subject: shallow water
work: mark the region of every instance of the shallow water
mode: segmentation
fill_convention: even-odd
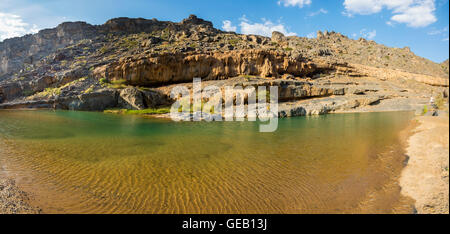
[[[400,195],[397,180],[405,158],[399,145],[398,132],[405,128],[412,114],[403,112],[388,113],[339,114],[316,117],[280,119],[278,131],[271,133],[258,133],[259,124],[252,122],[192,122],[178,123],[162,120],[84,112],[54,111],[0,111],[0,175],[13,177],[24,190],[32,194],[35,203],[48,213],[407,213],[412,211],[409,201]]]

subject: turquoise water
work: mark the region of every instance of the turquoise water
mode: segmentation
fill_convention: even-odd
[[[409,212],[410,207],[400,195],[396,180],[404,159],[398,137],[399,131],[405,128],[413,114],[403,112],[393,113],[339,114],[323,116],[280,119],[278,130],[273,133],[259,133],[259,122],[189,122],[179,123],[166,120],[88,112],[50,111],[0,111],[0,150],[1,174],[15,178],[24,190],[34,194],[36,204],[48,213],[344,213]]]

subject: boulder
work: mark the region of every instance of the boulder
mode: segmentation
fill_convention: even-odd
[[[59,100],[55,101],[55,107],[59,109],[64,109],[86,111],[104,111],[105,109],[114,108],[117,106],[118,100],[118,93],[116,90],[108,89],[103,89],[98,91],[86,94],[80,95],[76,97],[66,98]]]
[[[283,74],[282,77],[282,79],[295,79],[295,77],[293,75],[289,74]]]
[[[145,105],[148,108],[154,108],[158,106],[163,106],[170,105],[171,103],[167,98],[166,96],[159,92],[154,90],[143,90],[142,93],[144,99]]]
[[[56,82],[55,78],[53,77],[48,76],[44,76],[31,81],[30,83],[31,89],[32,87],[33,92],[39,92],[44,90],[49,87]]]
[[[139,110],[145,109],[144,99],[143,95],[141,91],[134,87],[124,88],[120,93],[120,94],[118,102],[119,107],[126,109]]]
[[[192,24],[195,25],[204,25],[209,27],[213,27],[213,26],[212,22],[208,21],[206,21],[197,17],[196,15],[191,15],[186,19],[182,20],[181,24],[184,25]]]
[[[280,32],[276,31],[272,32],[272,35],[271,40],[274,42],[281,42],[285,40],[285,35]]]
[[[319,40],[324,39],[325,38],[324,33],[321,32],[323,31],[318,30],[320,31],[317,31],[316,39],[317,38]]]

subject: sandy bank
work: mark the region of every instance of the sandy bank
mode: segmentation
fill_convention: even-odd
[[[409,161],[400,178],[400,185],[402,188],[402,194],[412,198],[416,201],[415,206],[419,214],[449,214],[449,173],[448,169],[449,165],[449,117],[436,117],[422,116],[415,119],[419,125],[414,131],[408,142],[407,153]]]
[[[37,214],[41,213],[41,209],[29,205],[29,198],[28,194],[19,189],[16,185],[14,180],[10,179],[0,179],[0,214]]]

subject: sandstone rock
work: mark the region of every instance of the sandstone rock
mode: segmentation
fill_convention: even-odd
[[[321,64],[317,64],[291,58],[284,53],[280,52],[261,50],[242,50],[238,51],[220,52],[205,54],[194,54],[186,53],[164,54],[157,57],[150,56],[138,59],[126,59],[100,67],[94,70],[94,76],[99,78],[105,77],[110,80],[119,79],[127,80],[132,85],[148,86],[166,83],[185,82],[192,81],[193,78],[200,77],[206,80],[224,79],[241,75],[253,75],[265,77],[278,77],[282,74],[287,73],[300,77],[308,75],[320,70],[333,69],[333,65],[325,63]]]
[[[449,59],[445,60],[442,64],[441,62],[441,65],[444,71],[448,76],[449,72]]]
[[[284,41],[285,41],[285,37],[283,33],[282,35],[282,33],[277,31],[273,31],[272,34],[272,38],[270,39],[274,42],[278,42],[277,43]]]
[[[160,106],[166,106],[171,104],[172,102],[166,96],[159,92],[155,90],[143,90],[142,93],[144,99],[145,105],[148,108],[154,108]]]
[[[144,98],[141,91],[134,87],[128,87],[130,88],[126,88],[121,91],[120,90],[120,95],[118,101],[120,108],[136,110],[140,110],[145,109]]]
[[[39,92],[45,90],[46,88],[51,86],[56,81],[54,77],[50,77],[46,76],[47,77],[42,77],[37,79],[30,82],[30,87],[33,91],[35,94],[35,92]]]
[[[282,77],[282,79],[295,79],[295,76],[294,76],[290,74],[283,74]]]
[[[151,37],[147,39],[141,43],[141,46],[144,47],[150,47],[154,44],[156,44],[160,42],[161,40],[159,38],[153,37]]]
[[[0,43],[0,76],[7,74],[11,74],[23,68],[26,63],[37,61],[60,48],[80,40],[94,37],[96,33],[95,26],[90,25],[83,22],[70,22],[68,23],[62,23],[55,28],[42,30],[38,33],[33,35],[27,35],[23,37],[19,37],[10,39],[7,39]]]
[[[24,90],[22,86],[22,83],[9,83],[0,87],[0,88],[2,95],[2,100],[5,101],[14,99],[21,96],[22,95]]]
[[[118,95],[117,91],[108,89],[104,89],[98,91],[86,94],[81,95],[77,97],[72,98],[68,98],[56,101],[56,105],[57,105],[62,109],[76,110],[89,111],[102,111],[109,108],[115,108],[118,103]]]
[[[396,97],[410,98],[423,93],[443,93],[442,87],[448,87],[448,63],[438,64],[415,55],[408,49],[391,48],[363,39],[356,41],[334,32],[317,32],[317,40],[298,37],[287,37],[275,31],[271,38],[253,35],[244,35],[216,30],[211,23],[193,15],[179,23],[143,19],[119,18],[109,20],[105,24],[96,26],[82,22],[64,23],[53,29],[43,30],[36,34],[7,40],[0,42],[0,101],[7,106],[18,106],[43,107],[54,104],[69,109],[68,102],[72,109],[101,110],[106,106],[118,107],[119,93],[115,94],[117,98],[98,89],[115,85],[99,81],[118,81],[127,80],[127,84],[143,87],[159,87],[155,89],[134,90],[124,94],[120,104],[133,109],[170,104],[166,92],[158,92],[165,86],[182,82],[191,82],[194,77],[200,77],[204,81],[219,82],[236,85],[232,77],[251,76],[238,84],[267,86],[273,84],[279,87],[281,99],[289,101],[329,98],[334,95],[343,96],[348,100],[335,99],[329,102],[313,102],[294,111],[294,113],[326,113],[337,108],[352,108],[358,106],[370,105],[372,95]],[[29,96],[46,88],[58,88],[58,95]],[[63,86],[82,77],[97,78],[84,80],[78,85]],[[375,88],[362,84],[362,80],[379,82]],[[334,81],[341,78],[348,79],[341,85]],[[101,103],[97,107],[90,100],[96,99]],[[360,89],[358,97],[354,93],[354,89]],[[252,77],[268,78],[260,80]],[[328,85],[322,81],[330,81]],[[287,116],[292,111],[286,111]]]
[[[200,19],[195,15],[191,15],[186,19],[185,19],[180,23],[185,25],[188,24],[205,25],[210,27],[214,27],[213,26],[212,22],[203,20],[204,19]]]
[[[319,30],[318,32],[317,30],[316,38],[319,40],[324,39],[324,34]]]

